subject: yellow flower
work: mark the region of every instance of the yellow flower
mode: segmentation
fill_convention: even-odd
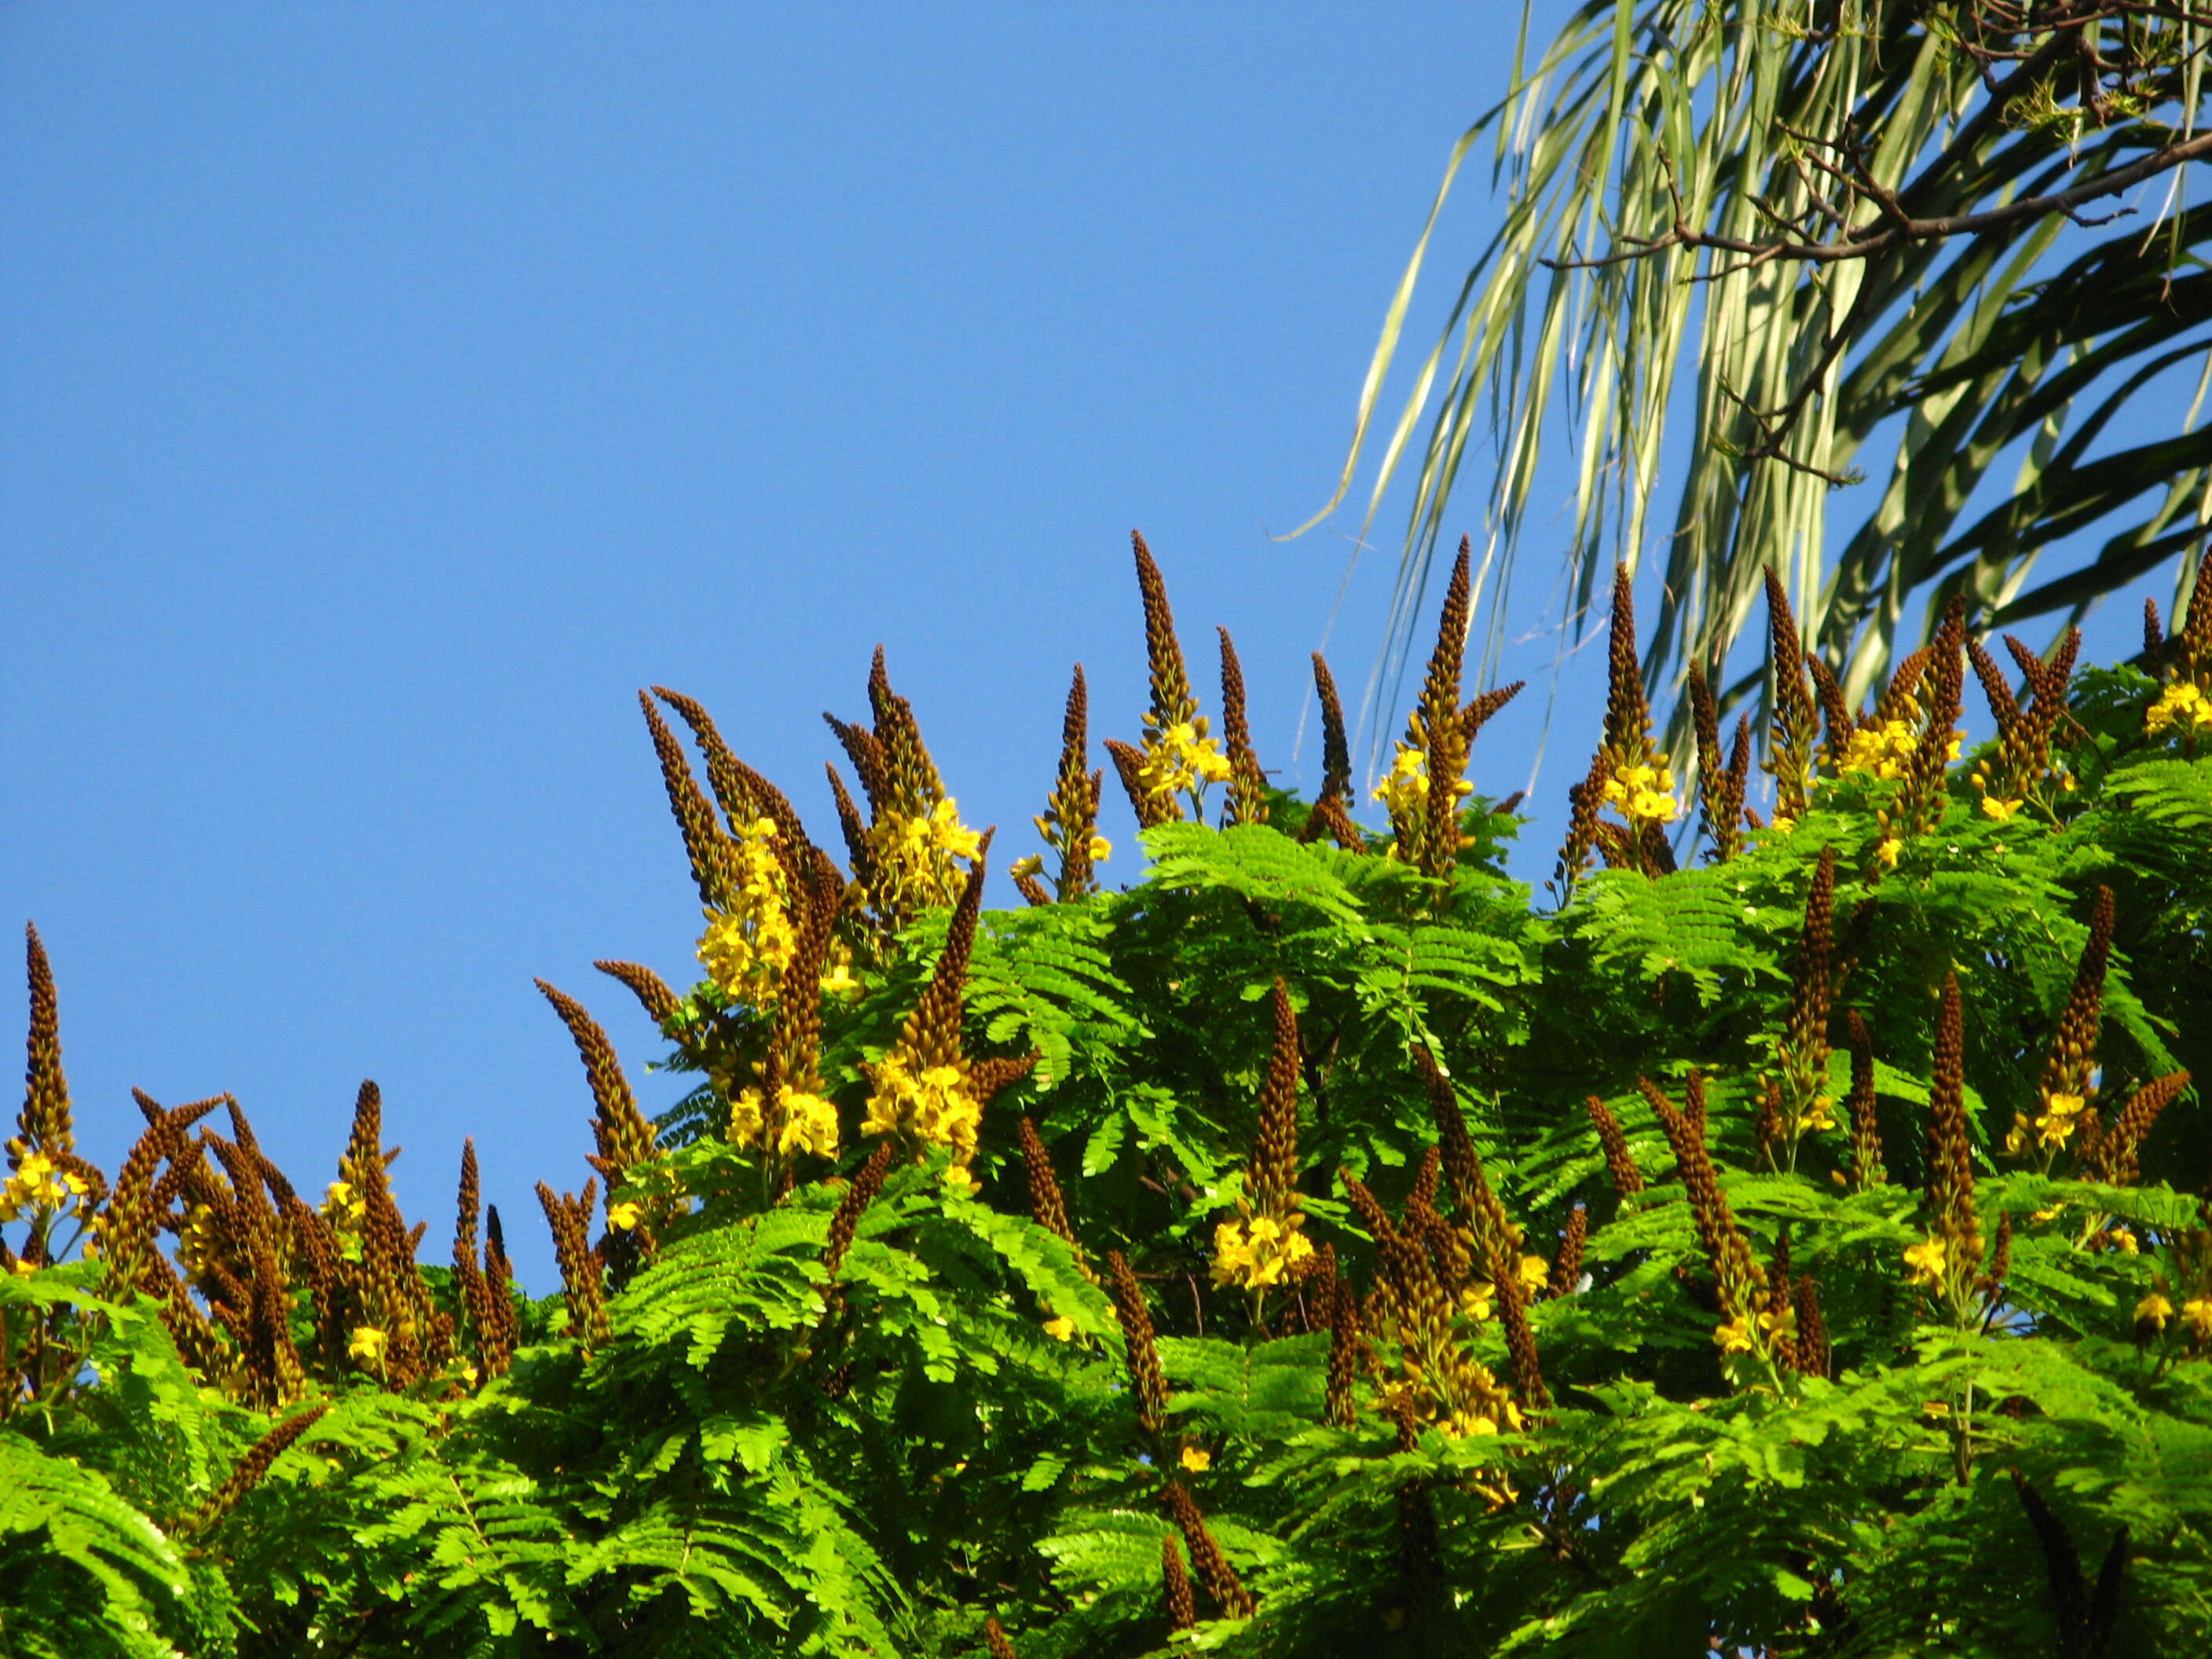
[[[1218,1285],[1234,1284],[1247,1289],[1263,1289],[1285,1282],[1295,1265],[1313,1255],[1313,1247],[1298,1229],[1299,1218],[1283,1218],[1264,1214],[1249,1219],[1222,1222],[1217,1225],[1212,1278]]]
[[[1211,1468],[1211,1456],[1209,1452],[1200,1448],[1186,1446],[1181,1452],[1180,1462],[1182,1468],[1188,1472],[1202,1474]]]
[[[830,957],[820,976],[819,989],[823,995],[838,996],[857,994],[863,988],[860,981],[854,975],[850,949],[841,941],[834,945]]]
[[[1036,877],[1042,874],[1043,868],[1042,854],[1030,854],[1013,860],[1006,866],[1009,878],[1018,879],[1023,877]]]
[[[1541,1255],[1523,1254],[1519,1263],[1519,1277],[1524,1291],[1535,1291],[1546,1286],[1548,1281],[1550,1264]]]
[[[979,833],[963,825],[959,821],[956,799],[949,797],[938,802],[932,809],[928,823],[928,832],[932,842],[946,854],[966,860],[972,860],[980,850],[981,838]]]
[[[2196,684],[2183,681],[2169,687],[2146,714],[2145,732],[2156,734],[2175,726],[2188,729],[2212,725],[2212,702]]]
[[[922,1141],[952,1147],[957,1163],[964,1164],[975,1151],[981,1106],[967,1090],[965,1074],[955,1066],[936,1066],[915,1072],[910,1062],[895,1052],[876,1065],[875,1090],[868,1100],[862,1133],[908,1133]]]
[[[83,1196],[89,1189],[87,1182],[74,1171],[63,1169],[46,1152],[33,1148],[24,1152],[18,1169],[0,1190],[0,1220],[12,1220],[25,1209],[60,1212],[70,1208],[72,1198]]]
[[[1741,1314],[1735,1318],[1716,1328],[1715,1340],[1724,1354],[1751,1352],[1756,1347],[1756,1340],[1750,1321]]]
[[[2154,1291],[2142,1298],[2136,1305],[2134,1311],[2134,1323],[2139,1327],[2147,1326],[2162,1333],[2174,1311],[2173,1306],[2165,1295]]]
[[[1058,1316],[1044,1321],[1042,1328],[1047,1334],[1055,1340],[1064,1342],[1071,1341],[1076,1329],[1072,1316]]]
[[[1628,764],[1618,767],[1602,786],[1601,798],[1632,821],[1672,822],[1679,813],[1670,769],[1664,766]]]
[[[1094,834],[1090,839],[1088,850],[1093,864],[1109,860],[1112,852],[1112,844],[1105,836]]]
[[[726,1127],[726,1138],[733,1144],[741,1147],[749,1147],[757,1143],[761,1137],[764,1115],[764,1098],[758,1088],[748,1087],[733,1099]]]
[[[2083,1096],[2069,1092],[2054,1092],[2045,1097],[2044,1114],[2035,1121],[2039,1143],[2045,1147],[2062,1147],[2070,1139],[2086,1104]]]
[[[637,1225],[641,1215],[641,1208],[636,1202],[626,1200],[608,1206],[607,1218],[610,1227],[619,1231],[626,1231],[633,1229]]]
[[[349,1350],[349,1357],[368,1363],[380,1361],[386,1351],[390,1339],[386,1332],[375,1326],[360,1326],[352,1330]]]
[[[1816,1096],[1808,1109],[1797,1117],[1796,1127],[1800,1133],[1828,1132],[1836,1127],[1832,1095],[1822,1093]]]
[[[1898,861],[1901,848],[1901,842],[1895,836],[1885,836],[1875,848],[1876,861],[1884,868],[1893,868]]]
[[[1917,1285],[1932,1286],[1942,1282],[1946,1265],[1947,1253],[1945,1241],[1931,1235],[1923,1244],[1908,1247],[1904,1253],[1904,1258],[1910,1273],[1910,1282]]]
[[[1371,798],[1382,801],[1393,817],[1403,817],[1419,811],[1428,793],[1427,761],[1425,752],[1400,741],[1390,772],[1371,792]]]
[[[793,1091],[787,1085],[779,1087],[776,1103],[779,1112],[775,1152],[786,1157],[795,1150],[806,1150],[825,1158],[835,1158],[839,1148],[839,1128],[835,1105],[819,1095]],[[732,1101],[726,1138],[740,1147],[751,1148],[763,1143],[769,1114],[768,1103],[758,1087],[748,1087]]]
[[[1984,795],[1980,801],[1980,810],[1987,817],[1999,823],[2007,822],[2019,811],[2022,804],[2021,800],[2002,799],[1991,795]]]
[[[797,934],[786,899],[782,872],[771,844],[779,833],[773,820],[763,817],[741,830],[736,850],[738,889],[727,909],[706,911],[707,927],[697,945],[697,957],[716,986],[732,999],[757,1003],[775,994],[782,973],[797,951]]]
[[[967,1168],[958,1164],[947,1165],[941,1177],[942,1184],[950,1191],[963,1196],[973,1197],[980,1189],[980,1183]]]
[[[1139,779],[1147,793],[1158,798],[1197,792],[1206,782],[1226,781],[1231,775],[1230,763],[1215,739],[1206,735],[1204,720],[1178,723],[1162,732],[1156,732],[1145,746]]]
[[[1841,763],[1841,770],[1891,781],[1903,776],[1908,763],[1918,746],[1918,738],[1907,720],[1894,718],[1876,727],[1863,727],[1850,734]]]
[[[2212,1340],[2212,1296],[2199,1296],[2185,1299],[2180,1310],[2182,1316],[2190,1328],[2194,1340],[2200,1343]]]
[[[824,1097],[812,1093],[793,1091],[787,1087],[782,1093],[783,1120],[779,1138],[779,1151],[786,1155],[802,1148],[826,1159],[836,1157],[839,1146],[839,1127],[835,1106]]]
[[[341,1179],[331,1183],[326,1190],[325,1213],[335,1224],[358,1224],[366,1218],[367,1200],[349,1182]]]

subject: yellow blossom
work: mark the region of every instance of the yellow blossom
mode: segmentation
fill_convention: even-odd
[[[2148,1326],[2161,1333],[2174,1312],[2173,1306],[2165,1295],[2154,1291],[2142,1298],[2136,1305],[2134,1311],[2134,1322],[2138,1327]]]
[[[1875,850],[1876,860],[1884,868],[1894,868],[1901,851],[1901,843],[1898,837],[1886,835],[1878,843]]]
[[[2183,1318],[2190,1328],[2194,1340],[2199,1343],[2212,1340],[2212,1296],[2199,1296],[2185,1299],[2180,1310]]]
[[[1796,1127],[1799,1133],[1825,1133],[1836,1127],[1832,1097],[1826,1092],[1815,1096],[1809,1108],[1797,1117]]]
[[[1393,817],[1405,817],[1419,811],[1428,793],[1427,759],[1425,750],[1399,742],[1391,770],[1371,792],[1372,798],[1383,802]]]
[[[784,876],[771,844],[779,832],[774,821],[763,817],[742,829],[736,845],[737,890],[726,910],[708,910],[706,928],[697,945],[697,957],[716,986],[732,998],[757,1003],[773,995],[798,946],[797,932],[786,899]]]
[[[929,842],[946,854],[965,860],[972,860],[980,851],[981,834],[960,823],[956,800],[949,797],[938,802],[932,809],[927,825]]]
[[[1203,1473],[1211,1468],[1211,1456],[1209,1452],[1200,1448],[1186,1446],[1181,1452],[1180,1462],[1182,1468],[1190,1473]]]
[[[1230,763],[1216,739],[1206,735],[1204,720],[1180,722],[1152,735],[1143,750],[1144,759],[1139,773],[1140,785],[1148,794],[1157,798],[1195,793],[1209,781],[1225,781],[1231,775]]]
[[[1043,1322],[1042,1328],[1053,1340],[1062,1342],[1072,1341],[1076,1325],[1071,1316],[1057,1316]]]
[[[778,1152],[787,1156],[793,1150],[804,1149],[823,1158],[836,1158],[839,1146],[839,1128],[836,1109],[829,1100],[817,1094],[791,1091],[787,1087],[781,1094],[782,1122],[779,1138]]]
[[[610,1227],[619,1231],[630,1231],[637,1225],[641,1215],[641,1206],[635,1201],[625,1200],[608,1206],[607,1218]]]
[[[861,1133],[867,1134],[904,1133],[925,1142],[952,1147],[957,1163],[963,1164],[975,1151],[981,1107],[967,1088],[964,1073],[954,1065],[931,1066],[916,1072],[909,1062],[896,1054],[885,1057],[875,1068],[875,1089],[867,1103]]]
[[[2008,822],[2019,810],[2023,803],[2020,800],[2002,799],[1993,795],[1984,795],[1980,801],[1980,809],[1984,815],[1999,823]]]
[[[835,1158],[839,1148],[839,1127],[835,1106],[823,1097],[781,1086],[777,1094],[778,1127],[775,1152],[787,1158],[795,1150],[806,1150],[823,1158]],[[748,1087],[732,1101],[727,1130],[728,1139],[740,1147],[751,1148],[763,1143],[769,1115],[767,1101],[758,1087]]]
[[[1042,874],[1043,868],[1043,855],[1035,854],[1013,860],[1007,866],[1007,874],[1012,878],[1018,879],[1024,877],[1036,877]]]
[[[1910,1273],[1911,1282],[1917,1285],[1930,1286],[1939,1284],[1943,1277],[1947,1258],[1946,1243],[1942,1238],[1931,1236],[1922,1244],[1908,1247],[1904,1253],[1904,1258]]]
[[[360,1326],[353,1328],[348,1352],[353,1358],[367,1363],[380,1362],[386,1353],[389,1341],[388,1334],[381,1328],[373,1326]]]
[[[951,1192],[967,1197],[974,1197],[980,1190],[980,1183],[968,1169],[957,1163],[947,1166],[941,1176],[941,1183]]]
[[[2063,1146],[2071,1138],[2087,1102],[2081,1095],[2062,1091],[2051,1093],[2045,1098],[2045,1113],[2035,1121],[2039,1143],[2049,1149]]]
[[[1910,723],[1903,719],[1892,719],[1877,726],[1863,727],[1852,732],[1841,761],[1841,770],[1886,780],[1901,779],[1919,741]]]
[[[43,1150],[31,1149],[24,1152],[18,1169],[0,1190],[0,1221],[11,1220],[26,1211],[66,1212],[90,1190],[88,1183],[76,1171],[64,1168]]]
[[[1602,787],[1601,798],[1632,821],[1646,821],[1662,823],[1673,822],[1679,813],[1670,769],[1664,766],[1630,764],[1618,766]]]
[[[823,996],[839,996],[854,994],[862,990],[861,981],[854,975],[850,949],[841,940],[833,944],[830,956],[820,975],[819,988]]]
[[[1751,1352],[1756,1347],[1756,1340],[1751,1322],[1741,1314],[1716,1328],[1715,1340],[1724,1355]]]
[[[2188,732],[2212,725],[2212,702],[2196,684],[2184,681],[2169,686],[2146,714],[2145,732],[2157,734],[2176,726]]]
[[[1095,864],[1109,860],[1112,852],[1112,844],[1107,837],[1102,835],[1094,834],[1090,839],[1088,848],[1091,861]]]
[[[1285,1283],[1295,1265],[1313,1255],[1313,1247],[1298,1229],[1299,1218],[1281,1218],[1264,1213],[1247,1220],[1225,1221],[1216,1225],[1213,1282],[1257,1290]]]
[[[327,1218],[338,1225],[358,1224],[366,1218],[367,1200],[347,1181],[341,1179],[331,1183],[326,1190],[325,1213]]]

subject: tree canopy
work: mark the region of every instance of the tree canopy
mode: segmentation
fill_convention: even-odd
[[[399,1212],[374,1084],[320,1197],[275,1167],[239,1101],[139,1102],[148,1126],[111,1180],[76,1145],[54,965],[30,933],[28,1065],[0,1215],[0,1656],[375,1656],[1394,1654],[2124,1655],[2194,1651],[2212,1617],[2212,1214],[2201,1191],[2212,1152],[2195,1084],[2212,1058],[2212,587],[2141,666],[2075,671],[2079,635],[2002,668],[1953,608],[1860,720],[1811,668],[1778,583],[1771,588],[1774,719],[1727,750],[1710,694],[1694,698],[1701,770],[1692,801],[1656,747],[1626,572],[1613,586],[1609,707],[1545,905],[1502,871],[1514,805],[1480,792],[1479,738],[1512,690],[1467,695],[1468,551],[1385,782],[1359,802],[1332,679],[1316,658],[1328,766],[1311,800],[1268,785],[1224,631],[1218,704],[1203,713],[1157,565],[1138,544],[1149,705],[1104,746],[1140,820],[1146,869],[1110,891],[1081,670],[1013,911],[982,904],[994,836],[969,829],[878,651],[862,718],[836,720],[840,862],[686,695],[640,696],[702,911],[699,982],[682,993],[629,960],[595,964],[640,1006],[630,1027],[696,1088],[658,1121],[642,1115],[606,1027],[568,989],[540,984],[579,1058],[596,1146],[588,1170],[538,1187],[562,1286],[525,1295],[465,1142],[450,1245]],[[1969,686],[1988,701],[1999,735],[1958,753]],[[1755,746],[1776,780],[1778,817],[1745,806]],[[1679,866],[1668,826],[1694,816],[1705,856]]]

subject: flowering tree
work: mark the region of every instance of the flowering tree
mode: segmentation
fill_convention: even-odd
[[[2212,1215],[2199,1197],[2212,1152],[2193,1087],[2212,1040],[2211,585],[2136,667],[2086,671],[2015,646],[2016,684],[1954,610],[1858,714],[1815,669],[1776,583],[1764,741],[1692,684],[1693,792],[1656,756],[1625,572],[1615,580],[1607,714],[1543,907],[1499,866],[1518,820],[1470,775],[1475,738],[1510,690],[1462,701],[1470,557],[1463,548],[1420,692],[1368,824],[1324,663],[1325,776],[1311,802],[1272,787],[1251,749],[1235,650],[1224,634],[1219,737],[1199,712],[1157,565],[1137,545],[1152,691],[1141,744],[1111,747],[1151,862],[1109,892],[1080,671],[1018,910],[983,908],[991,836],[965,827],[878,653],[866,721],[835,726],[859,791],[838,786],[842,865],[687,696],[661,690],[644,707],[702,908],[699,983],[681,994],[634,962],[601,961],[696,1090],[658,1121],[641,1115],[607,1032],[576,997],[544,983],[586,1078],[596,1146],[580,1192],[538,1188],[563,1280],[556,1296],[523,1295],[465,1144],[449,1265],[430,1266],[392,1197],[374,1085],[319,1203],[270,1164],[239,1102],[140,1103],[148,1126],[112,1183],[76,1150],[51,964],[31,933],[29,1079],[0,1212],[0,1653],[48,1656],[1341,1653],[2107,1654],[2191,1651],[2212,1617]],[[1958,752],[1970,672],[1998,735]],[[1775,780],[1776,817],[1745,807],[1754,751]]]

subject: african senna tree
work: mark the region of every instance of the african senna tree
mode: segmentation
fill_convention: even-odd
[[[1465,697],[1468,550],[1387,780],[1360,803],[1326,665],[1324,781],[1310,802],[1268,784],[1225,634],[1218,723],[1202,713],[1158,568],[1138,544],[1152,696],[1138,741],[1109,746],[1151,857],[1140,879],[1109,892],[1080,672],[1020,909],[983,909],[984,859],[878,654],[865,720],[831,722],[858,785],[837,784],[842,866],[687,696],[649,696],[645,712],[704,912],[693,989],[607,960],[697,1088],[658,1123],[641,1114],[605,1030],[576,997],[545,985],[588,1079],[596,1151],[580,1190],[538,1189],[563,1276],[557,1296],[522,1297],[465,1146],[450,1267],[429,1267],[391,1194],[377,1092],[363,1089],[337,1178],[315,1202],[274,1168],[235,1101],[159,1105],[112,1183],[75,1146],[53,975],[33,933],[28,1086],[0,1204],[0,1654],[1104,1655],[1172,1651],[1957,1654],[2186,1652],[2212,1620],[2212,1217],[2197,1197],[2212,1152],[2190,1079],[2212,1034],[2212,586],[2138,667],[2086,672],[2015,646],[2016,684],[1954,609],[1859,716],[1812,674],[1776,583],[1773,721],[1723,750],[1712,697],[1698,702],[1694,803],[1655,748],[1626,575],[1615,580],[1608,711],[1543,911],[1498,866],[1516,819],[1475,789],[1469,757],[1504,693]],[[1956,754],[1970,678],[1992,707],[1997,738]],[[1754,746],[1776,775],[1783,820],[1744,807]],[[1695,809],[1704,857],[1680,864],[1667,829]]]
[[[1951,596],[1964,595],[1977,629],[2072,613],[2199,546],[2212,504],[2212,434],[2197,424],[2212,346],[2212,281],[2203,270],[2212,210],[2188,195],[2212,151],[2205,64],[2212,10],[2188,0],[1587,0],[1540,52],[1522,36],[1510,94],[1460,139],[1370,362],[1336,506],[1373,434],[1382,445],[1366,516],[1404,469],[1416,482],[1385,661],[1403,665],[1452,492],[1489,431],[1491,543],[1481,568],[1493,649],[1546,444],[1567,423],[1576,475],[1571,617],[1583,613],[1613,568],[1662,550],[1665,599],[1645,651],[1654,687],[1717,660],[1758,617],[1765,572],[1784,571],[1808,639],[1856,705],[1932,632]],[[1461,163],[1485,143],[1506,204],[1385,438],[1374,424],[1413,293]]]

